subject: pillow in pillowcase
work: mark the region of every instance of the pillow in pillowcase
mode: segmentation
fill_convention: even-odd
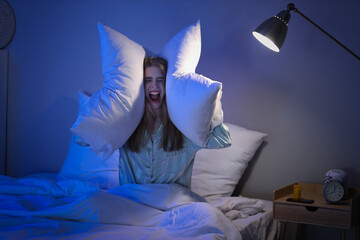
[[[94,148],[94,152],[106,159],[114,151],[124,144],[136,128],[142,117],[144,106],[144,93],[142,85],[142,67],[145,54],[144,48],[109,27],[99,24],[99,28],[104,78],[104,88],[94,94],[84,110],[80,114],[71,131],[80,137]],[[211,129],[223,121],[223,115],[220,102],[222,91],[221,83],[195,73],[195,69],[199,60],[201,48],[200,22],[199,21],[181,31],[167,43],[159,55],[168,60],[168,69],[166,89],[167,102],[170,118],[180,131],[199,146],[205,146]]]
[[[210,133],[211,129],[223,122],[223,114],[220,101],[222,93],[222,84],[196,73],[195,70],[199,60],[201,51],[201,43],[200,20],[189,26],[178,33],[165,45],[160,54],[161,57],[165,58],[168,62],[168,70],[166,80],[166,98],[170,118],[177,128],[187,137],[200,146],[205,147]]]
[[[92,183],[101,188],[108,189],[114,188],[119,185],[119,152],[118,148],[105,162],[92,151],[90,146],[81,146],[77,144],[74,136],[70,143],[68,154],[64,163],[61,170],[57,176],[57,180],[72,179],[88,181]],[[91,97],[79,91],[79,113],[85,107],[90,98]]]
[[[104,77],[103,88],[94,94],[79,115],[71,130],[75,134],[80,137],[91,146],[96,154],[104,159],[109,158],[115,150],[121,147],[128,139],[134,131],[139,123],[143,115],[144,109],[143,70],[143,62],[145,55],[145,51],[143,47],[125,36],[109,27],[99,23],[98,26],[100,40],[102,67],[102,72]]]
[[[251,130],[232,124],[227,123],[232,141],[232,145],[230,147],[221,149],[202,149],[197,152],[195,157],[191,180],[191,190],[196,193],[204,197],[215,196],[220,197],[231,196],[235,188],[253,156],[264,140],[267,134]]]

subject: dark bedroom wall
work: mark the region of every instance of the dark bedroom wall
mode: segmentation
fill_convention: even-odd
[[[6,49],[2,49],[1,51],[0,49],[0,174],[5,174],[6,150],[6,126],[7,106],[7,79],[8,57],[8,52]]]
[[[66,156],[71,135],[69,130],[77,115],[77,91],[83,90],[93,93],[102,87],[100,52],[96,21],[101,21],[155,52],[159,52],[167,41],[182,29],[200,18],[202,31],[202,53],[197,72],[223,83],[223,107],[226,121],[251,129],[269,133],[267,141],[258,156],[251,164],[242,180],[241,194],[245,196],[272,199],[272,190],[297,181],[321,183],[326,171],[333,168],[342,168],[349,172],[350,186],[360,187],[360,108],[360,62],[295,13],[292,14],[288,36],[280,53],[273,53],[261,46],[251,35],[252,30],[267,18],[286,8],[288,1],[225,1],[219,0],[201,1],[126,0],[122,1],[78,0],[9,0],[15,11],[17,22],[17,30],[13,41],[9,47],[9,87],[8,174],[16,177],[42,171],[58,172]],[[360,22],[358,18],[359,1],[308,1],[295,1],[296,7],[358,54],[360,54]]]

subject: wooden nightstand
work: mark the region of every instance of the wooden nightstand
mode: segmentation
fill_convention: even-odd
[[[345,199],[338,204],[326,204],[322,192],[323,184],[301,183],[295,183],[274,191],[273,212],[274,219],[285,222],[292,222],[302,224],[310,224],[334,227],[341,230],[341,239],[345,239],[345,230],[356,226],[356,239],[359,240],[360,208],[359,209],[360,201],[360,189],[350,188],[348,194]],[[286,199],[291,198],[293,194],[293,184],[300,184],[302,187],[301,197],[307,199],[313,199],[314,203],[310,204],[286,201]],[[298,232],[298,238],[300,233]]]

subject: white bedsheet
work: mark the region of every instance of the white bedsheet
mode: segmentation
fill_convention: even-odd
[[[86,182],[67,180],[57,182],[40,174],[39,176],[18,179],[0,176],[0,239],[23,239],[35,237],[42,239],[104,239],[108,238],[117,239],[242,239],[239,228],[234,221],[245,217],[254,216],[264,210],[261,202],[254,203],[248,199],[239,197],[223,198],[216,201],[207,201],[185,188],[175,184],[152,184],[138,185],[132,184],[120,186],[109,191],[103,191]]]
[[[241,234],[243,240],[272,240],[278,238],[279,229],[279,225],[277,221],[273,219],[273,202],[271,201],[259,199],[248,198],[241,196],[236,197],[222,197],[218,198],[210,197],[205,199],[213,206],[216,207],[222,211],[232,222]]]

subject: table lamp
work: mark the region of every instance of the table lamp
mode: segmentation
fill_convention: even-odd
[[[276,15],[268,19],[258,26],[253,33],[254,37],[264,45],[275,52],[279,52],[281,47],[283,44],[286,36],[288,25],[290,18],[290,11],[294,11],[300,15],[316,27],[333,40],[337,43],[352,55],[360,61],[360,57],[353,52],[341,43],[336,39],[315,23],[298,10],[292,2],[287,5],[287,10],[283,10]]]

